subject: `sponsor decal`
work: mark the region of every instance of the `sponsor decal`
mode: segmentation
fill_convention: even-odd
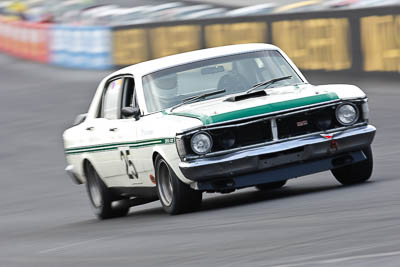
[[[321,134],[320,133],[321,137],[327,138],[325,139],[331,140],[333,138],[334,134]]]
[[[307,126],[308,125],[308,121],[306,120],[302,120],[304,121],[300,121],[296,123],[297,127]]]

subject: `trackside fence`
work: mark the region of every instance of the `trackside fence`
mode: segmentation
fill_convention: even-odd
[[[249,43],[272,43],[283,49],[302,70],[319,71],[341,71],[357,73],[366,72],[379,72],[400,73],[400,5],[394,6],[353,10],[324,11],[307,13],[279,14],[238,18],[227,18],[128,25],[115,27],[48,25],[10,21],[0,17],[0,51],[23,58],[70,68],[107,69],[125,66],[160,57],[193,50],[232,44]]]
[[[49,52],[48,44],[49,42],[49,26],[45,24],[36,24],[18,21],[7,21],[0,17],[0,51],[22,58],[40,62],[48,62]]]
[[[113,27],[113,58],[115,66],[124,66],[159,57],[198,49],[233,44],[260,42],[275,44],[284,50],[302,70],[324,71],[379,72],[400,73],[400,6],[389,6],[391,7],[371,8],[359,10],[325,11],[308,13],[276,14],[265,16],[238,18],[226,18],[178,22],[160,23]]]
[[[110,69],[114,67],[112,56],[112,36],[110,27],[94,26],[74,26],[54,25],[31,23],[16,21],[9,21],[4,18],[0,17],[0,51],[22,58],[40,62],[53,64],[64,67],[84,69]]]

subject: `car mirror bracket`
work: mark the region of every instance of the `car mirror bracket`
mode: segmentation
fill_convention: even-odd
[[[137,107],[124,107],[123,109],[122,107],[121,114],[125,117],[127,118],[132,117],[136,119],[134,120],[139,120],[140,116],[140,109]]]

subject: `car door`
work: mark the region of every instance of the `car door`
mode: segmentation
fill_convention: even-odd
[[[152,159],[154,146],[162,143],[165,141],[159,138],[155,129],[155,121],[153,115],[144,116],[141,111],[138,117],[134,118],[122,118],[118,134],[122,143],[129,143],[129,147],[126,146],[124,151],[126,176],[129,181],[129,185],[143,188],[154,187],[155,185],[153,160]],[[125,98],[122,102],[124,107],[130,107],[140,111],[142,107],[139,104],[136,97],[136,92],[134,84],[135,80],[132,78],[127,78]],[[134,138],[131,136],[134,132]]]
[[[119,176],[123,175],[120,170],[121,168],[121,161],[119,158],[119,146],[118,141],[115,137],[114,131],[116,131],[121,114],[120,115],[121,100],[123,92],[124,77],[115,77],[106,82],[101,101],[98,117],[87,123],[86,129],[89,133],[89,138],[96,141],[97,144],[91,152],[91,157],[94,162],[95,167],[100,176],[109,187],[118,184]]]
[[[131,117],[123,117],[121,110],[125,107],[137,107],[136,101],[134,81],[133,77],[125,76],[123,84],[123,89],[120,102],[120,114],[119,118],[112,121],[110,125],[110,132],[112,141],[118,144],[118,153],[113,152],[113,167],[114,171],[112,183],[115,186],[127,187],[139,185],[143,184],[143,178],[139,171],[142,169],[141,162],[139,159],[140,155],[135,154],[135,150],[138,142],[137,137],[137,132],[140,127],[141,121]]]

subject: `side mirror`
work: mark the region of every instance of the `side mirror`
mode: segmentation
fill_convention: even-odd
[[[127,118],[132,117],[133,117],[137,120],[139,119],[140,115],[140,109],[137,107],[123,107],[121,111],[122,115]]]
[[[72,126],[76,126],[80,124],[85,121],[87,114],[79,114],[75,119]]]

